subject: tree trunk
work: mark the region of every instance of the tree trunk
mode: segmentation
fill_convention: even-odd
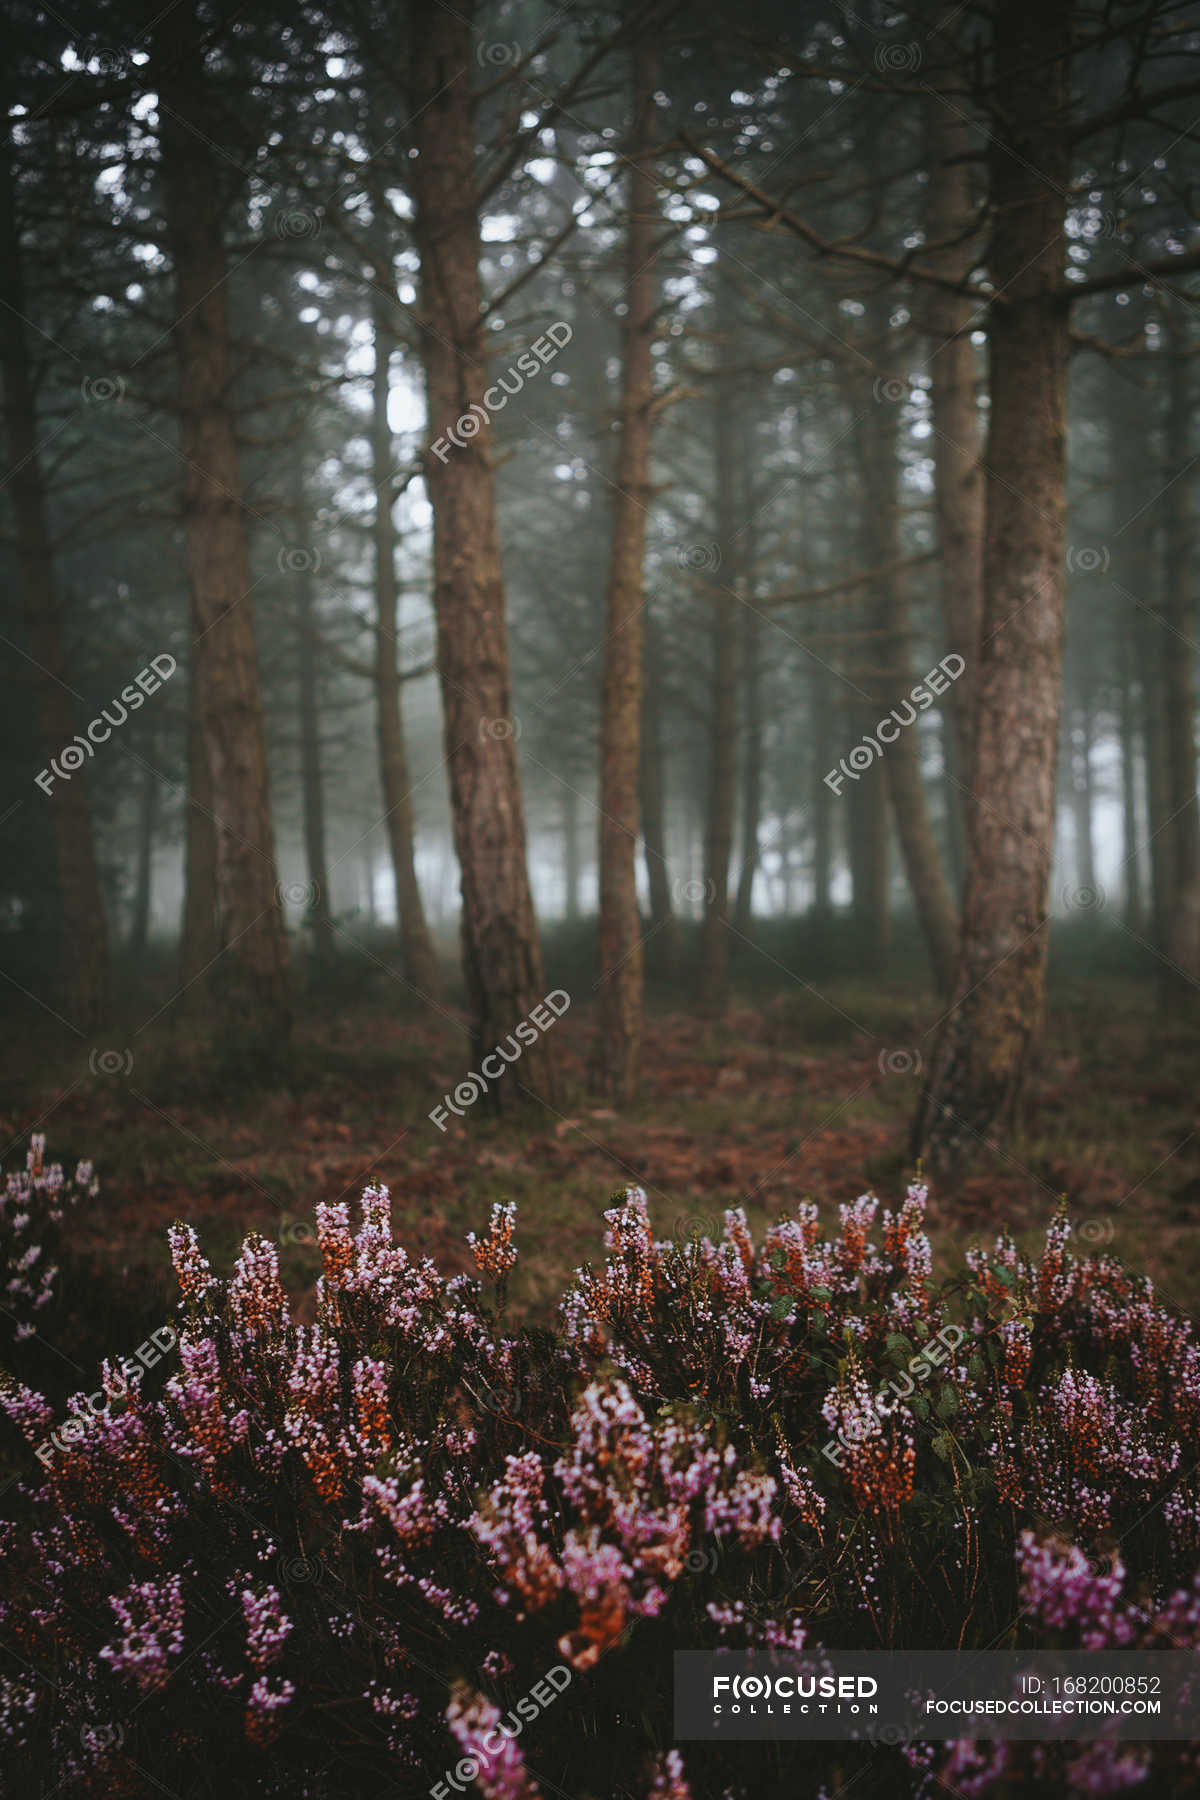
[[[728,885],[737,783],[737,716],[739,677],[739,591],[741,576],[741,545],[736,533],[737,458],[735,452],[736,384],[730,373],[736,324],[725,279],[717,274],[717,320],[719,368],[714,382],[713,405],[716,536],[724,562],[706,584],[712,604],[708,806],[706,816],[704,915],[700,941],[699,996],[702,1007],[718,1014],[727,1006],[730,946]]]
[[[834,838],[833,793],[824,778],[830,758],[829,750],[834,741],[834,710],[830,672],[814,657],[809,664],[809,702],[813,724],[812,811],[813,854],[813,909],[823,919],[831,912],[834,863]],[[820,636],[822,614],[818,613],[814,622],[814,628]],[[781,816],[780,855],[784,854],[783,820]]]
[[[606,595],[599,845],[600,899],[599,935],[600,1015],[595,1064],[596,1083],[607,1097],[628,1103],[634,1096],[642,1031],[643,958],[636,886],[635,857],[640,828],[638,789],[642,703],[644,620],[644,565],[653,384],[651,348],[657,302],[655,136],[656,49],[644,31],[632,49],[633,106],[630,147],[625,159],[629,172],[629,218],[626,249],[626,313],[621,325],[623,354],[620,433],[616,467],[612,549]]]
[[[65,681],[60,606],[49,534],[33,384],[25,328],[27,314],[14,167],[8,142],[0,143],[0,360],[3,372],[6,443],[10,466],[8,478],[17,554],[46,766],[40,786],[50,794],[56,843],[62,943],[60,1001],[69,1024],[82,1034],[91,1031],[104,1017],[108,992],[107,937],[85,770],[81,767],[57,776],[49,765],[69,747],[78,756],[72,688]]]
[[[927,368],[931,383],[935,507],[938,526],[942,607],[947,648],[966,662],[948,703],[955,742],[946,764],[955,779],[952,832],[961,839],[971,776],[976,677],[983,601],[984,487],[981,465],[982,434],[977,396],[977,356],[969,334],[978,306],[973,300],[926,283],[920,295],[920,321],[929,341]],[[960,103],[930,93],[926,117],[926,152],[930,176],[925,219],[927,243],[945,246],[922,258],[922,266],[955,280],[964,279],[976,260],[970,174],[971,126]],[[951,20],[961,8],[951,5]]]
[[[136,965],[144,958],[148,944],[151,910],[154,844],[159,812],[159,776],[148,766],[143,769],[138,800],[137,832],[134,887],[127,951]]]
[[[1200,805],[1197,794],[1195,650],[1195,615],[1192,564],[1193,531],[1188,483],[1185,478],[1190,458],[1190,387],[1185,324],[1170,302],[1166,312],[1171,348],[1169,370],[1170,391],[1166,431],[1166,464],[1163,494],[1163,628],[1161,635],[1167,768],[1166,778],[1173,879],[1167,918],[1165,998],[1172,1010],[1192,1001],[1200,978]]]
[[[564,888],[564,912],[567,923],[576,924],[581,916],[581,868],[579,845],[578,791],[572,782],[565,785],[563,790]]]
[[[910,620],[903,572],[882,578],[872,614],[884,634],[876,638],[874,654],[882,664],[880,685],[870,683],[880,704],[866,727],[884,748],[878,763],[886,762],[887,786],[908,884],[939,992],[947,995],[953,986],[958,952],[959,924],[932,823],[921,765],[918,713],[910,697],[912,679],[909,667]],[[884,372],[883,397],[862,441],[869,567],[892,568],[902,555],[898,510],[900,397],[906,386],[890,340],[887,306],[872,308],[878,364]],[[878,765],[867,770],[864,783],[883,774]],[[883,730],[894,736],[889,745]]]
[[[487,408],[471,83],[475,60],[472,0],[454,8],[417,6],[412,13],[411,97],[416,157],[410,165],[421,268],[422,339],[431,444],[424,467],[434,518],[434,593],[446,752],[457,855],[461,871],[463,960],[475,1061],[503,1042],[544,998],[545,982],[526,864],[526,840],[512,712],[505,600]],[[543,1037],[524,1054],[512,1080],[497,1082],[490,1096],[503,1107],[525,1092],[552,1103],[556,1089],[550,1040]],[[456,444],[445,435],[467,415],[478,433]]]
[[[388,417],[392,339],[386,309],[389,303],[376,294],[373,304],[375,358],[372,427],[373,478],[376,497],[374,532],[376,603],[375,636],[375,690],[380,779],[393,875],[405,978],[422,998],[437,999],[440,988],[437,960],[415,871],[414,821],[402,712],[398,649],[399,597],[395,566],[396,549],[393,513],[393,438]],[[377,270],[377,280],[390,282],[391,270]]]
[[[211,144],[222,136],[222,123],[208,99],[198,23],[183,3],[164,13],[153,38],[154,81],[160,104],[160,138],[170,248],[175,268],[175,342],[179,369],[180,447],[185,466],[183,499],[193,635],[193,665],[201,667],[201,725],[210,778],[216,834],[216,884],[220,958],[216,970],[229,1026],[244,1038],[248,1028],[265,1040],[285,1040],[291,1028],[287,944],[277,880],[260,684],[248,569],[247,541],[231,392],[233,378],[221,188],[224,175]]]
[[[1071,37],[1071,10],[1034,0],[1012,0],[995,15],[996,110],[1005,130],[990,146],[994,226],[989,273],[1000,296],[991,313],[991,423],[987,456],[983,626],[976,687],[978,718],[972,774],[963,941],[955,999],[938,1036],[913,1135],[937,1172],[951,1172],[996,1126],[1011,1124],[1042,1015],[1048,939],[1048,889],[1053,843],[1065,604],[1065,422],[1069,318],[1064,277],[1064,197],[1069,181],[1066,99]]]
[[[643,849],[650,903],[649,963],[665,981],[675,983],[680,975],[681,949],[679,920],[673,904],[666,850],[662,736],[663,691],[660,670],[661,655],[657,635],[648,621],[645,644],[646,655],[641,750],[641,807],[643,834]]]
[[[1137,793],[1137,728],[1133,679],[1125,678],[1119,684],[1119,709],[1122,807],[1122,867],[1124,884],[1122,898],[1124,924],[1140,935],[1144,927],[1144,909]]]
[[[320,697],[316,647],[316,616],[313,573],[310,562],[305,557],[294,575],[297,584],[298,658],[298,700],[304,845],[310,897],[306,914],[313,933],[313,952],[320,963],[329,964],[335,959],[332,899],[327,859],[324,785],[322,763]],[[306,517],[301,486],[296,518]]]
[[[193,1012],[207,999],[200,979],[221,952],[217,902],[217,844],[210,773],[202,725],[203,701],[201,695],[203,663],[194,645],[189,673],[188,706],[188,791],[186,821],[185,884],[179,978]]]
[[[1092,731],[1089,695],[1085,694],[1078,716],[1079,741],[1074,747],[1072,792],[1075,839],[1075,868],[1079,903],[1087,908],[1093,906],[1097,895],[1093,821],[1094,799],[1091,765]]]
[[[734,917],[735,928],[744,936],[749,934],[752,923],[753,888],[759,862],[759,836],[762,796],[762,674],[759,642],[761,615],[753,604],[742,611],[741,651],[744,715],[744,744],[741,797],[741,859]]]

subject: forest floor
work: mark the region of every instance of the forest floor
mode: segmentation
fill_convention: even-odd
[[[98,1199],[69,1219],[64,1251],[63,1351],[112,1346],[173,1310],[174,1288],[164,1234],[176,1217],[193,1222],[217,1272],[228,1272],[243,1233],[257,1228],[280,1242],[284,1282],[301,1295],[319,1272],[312,1213],[317,1200],[355,1200],[368,1181],[388,1184],[399,1239],[449,1272],[470,1266],[464,1234],[485,1224],[493,1200],[516,1200],[521,1258],[511,1294],[516,1311],[545,1315],[574,1267],[602,1256],[603,1212],[614,1190],[631,1181],[646,1187],[658,1235],[716,1234],[724,1207],[743,1204],[756,1228],[809,1197],[833,1220],[838,1205],[871,1188],[894,1207],[910,1174],[906,1134],[940,1006],[918,978],[864,976],[830,958],[828,973],[808,974],[813,951],[772,927],[735,972],[732,1008],[719,1022],[684,1011],[677,997],[652,990],[638,1102],[619,1111],[588,1096],[585,1077],[595,1010],[581,939],[549,947],[547,987],[566,987],[573,1004],[552,1033],[564,1075],[562,1104],[494,1118],[480,1104],[440,1133],[427,1115],[470,1069],[462,1012],[418,1012],[400,982],[359,967],[353,991],[311,993],[289,1054],[268,1069],[207,1051],[178,1008],[142,1029],[155,1002],[129,989],[127,1026],[110,1031],[105,1064],[91,1047],[65,1049],[34,1030],[7,1034],[1,1058],[0,1146],[8,1169],[22,1161],[30,1130],[44,1130],[51,1159],[93,1158],[103,1186]],[[1026,1243],[1037,1241],[1063,1195],[1083,1247],[1115,1250],[1183,1311],[1200,1313],[1200,1132],[1196,1028],[1161,1024],[1145,974],[1096,966],[1085,949],[1053,977],[1046,1039],[1030,1085],[1021,1128],[950,1193],[932,1192],[929,1215],[941,1272],[948,1273],[971,1241],[1006,1227]]]

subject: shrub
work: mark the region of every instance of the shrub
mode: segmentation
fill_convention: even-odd
[[[58,1270],[51,1256],[65,1212],[85,1196],[94,1197],[100,1189],[90,1162],[79,1162],[73,1176],[66,1176],[61,1164],[45,1164],[45,1136],[34,1134],[23,1170],[6,1174],[0,1197],[0,1279],[3,1283],[2,1320],[5,1340],[22,1342],[36,1333],[34,1316],[54,1300]]]
[[[215,1278],[189,1226],[169,1234],[180,1291],[180,1370],[157,1401],[133,1388],[21,1491],[28,1518],[4,1526],[3,1638],[13,1648],[0,1703],[13,1795],[50,1770],[59,1794],[339,1795],[478,1792],[488,1800],[747,1797],[854,1780],[857,1795],[931,1792],[943,1774],[964,1792],[999,1793],[1013,1770],[1031,1791],[1098,1793],[1179,1774],[1188,1753],[1168,1743],[1102,1763],[1059,1746],[870,1748],[841,1744],[672,1746],[672,1651],[729,1644],[930,1647],[1071,1640],[1122,1643],[1122,1631],[1195,1644],[1200,1361],[1190,1330],[1112,1259],[1075,1260],[1062,1217],[1031,1264],[1003,1237],[952,1284],[934,1285],[920,1187],[892,1215],[868,1195],[842,1208],[838,1233],[827,1239],[810,1204],[754,1242],[742,1211],[729,1211],[720,1232],[682,1244],[654,1239],[643,1192],[629,1189],[608,1213],[604,1266],[577,1272],[555,1330],[507,1324],[504,1291],[516,1257],[513,1208],[499,1205],[473,1252],[480,1277],[446,1278],[393,1242],[387,1192],[368,1189],[356,1231],[344,1203],[316,1209],[323,1265],[313,1324],[293,1322],[271,1243],[248,1237],[231,1280]],[[52,1418],[42,1398],[9,1379],[0,1402],[31,1445],[43,1444]]]

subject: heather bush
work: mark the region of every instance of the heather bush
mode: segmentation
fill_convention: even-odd
[[[891,1214],[867,1195],[844,1207],[832,1236],[807,1203],[755,1241],[741,1210],[727,1212],[721,1232],[685,1243],[654,1239],[643,1192],[629,1189],[608,1212],[604,1263],[577,1272],[554,1329],[510,1324],[504,1294],[516,1258],[514,1209],[500,1205],[472,1250],[479,1275],[447,1278],[393,1241],[387,1192],[368,1189],[356,1228],[344,1203],[316,1209],[322,1263],[312,1324],[294,1322],[271,1243],[249,1237],[230,1280],[215,1277],[188,1226],[169,1234],[180,1293],[178,1371],[157,1400],[134,1388],[22,1484],[19,1515],[3,1528],[5,1674],[0,1701],[7,1793],[335,1796],[472,1792],[491,1800],[741,1797],[781,1793],[932,1794],[947,1780],[965,1794],[1160,1791],[1195,1777],[1183,1747],[736,1745],[671,1745],[673,1650],[731,1645],[927,1647],[1004,1644],[1198,1643],[1196,1459],[1200,1440],[1200,1358],[1190,1330],[1112,1259],[1075,1259],[1064,1217],[1052,1223],[1040,1259],[1027,1262],[1008,1239],[971,1253],[962,1278],[935,1284],[921,1188]],[[45,1442],[52,1409],[10,1378],[0,1400],[31,1449]]]
[[[64,1215],[84,1197],[94,1197],[100,1189],[90,1162],[79,1162],[73,1175],[66,1175],[61,1165],[45,1163],[45,1135],[34,1134],[23,1170],[6,1173],[0,1197],[0,1280],[4,1285],[0,1330],[7,1344],[26,1340],[36,1334],[35,1316],[54,1300],[59,1270],[52,1258]]]

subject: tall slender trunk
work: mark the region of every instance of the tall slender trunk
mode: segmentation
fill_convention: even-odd
[[[741,857],[734,917],[735,928],[744,936],[748,934],[752,921],[753,888],[759,862],[759,835],[762,800],[762,729],[763,723],[760,636],[761,615],[752,603],[742,609],[741,658],[743,678],[744,736],[741,793]]]
[[[212,784],[202,725],[203,705],[201,690],[204,676],[202,659],[193,646],[188,687],[188,788],[186,825],[184,902],[180,951],[180,981],[191,1011],[203,1006],[208,996],[200,980],[221,952],[217,899],[217,839],[213,808]]]
[[[1090,897],[1096,895],[1096,879],[1094,821],[1094,796],[1091,764],[1092,734],[1090,696],[1086,692],[1078,712],[1078,743],[1074,746],[1072,792],[1075,839],[1075,871],[1081,899],[1087,905],[1094,904]]]
[[[852,913],[859,954],[865,967],[879,974],[887,967],[891,942],[888,760],[876,756],[854,784],[841,788],[848,805],[848,839],[852,885]],[[866,594],[862,613],[864,647],[850,663],[855,698],[846,693],[843,705],[834,711],[839,739],[847,749],[873,734],[880,715],[881,681],[874,668],[885,651],[890,622],[886,591],[878,586]],[[857,540],[870,546],[878,522],[872,516],[880,504],[893,505],[889,489],[881,503],[877,476],[885,455],[878,449],[881,437],[886,447],[895,424],[884,401],[868,416],[859,416],[854,436],[856,475],[849,478],[858,524]],[[895,453],[893,435],[887,465]],[[872,550],[866,558],[870,565],[876,553]],[[858,395],[850,395],[853,408]]]
[[[1134,687],[1131,679],[1123,679],[1119,686],[1119,714],[1122,816],[1123,915],[1126,926],[1139,934],[1143,931],[1144,913],[1141,848],[1137,794],[1137,766],[1138,742]]]
[[[981,457],[983,435],[977,398],[977,356],[969,334],[978,308],[973,299],[927,284],[920,296],[920,322],[927,336],[933,434],[934,494],[940,553],[940,586],[947,649],[963,657],[966,668],[952,689],[949,702],[954,744],[946,764],[953,777],[952,839],[961,841],[971,777],[976,675],[983,601],[984,491]],[[927,243],[942,246],[922,258],[922,266],[953,279],[964,279],[977,257],[971,190],[971,126],[958,99],[930,91],[926,116],[926,152],[930,175],[925,220]],[[961,9],[951,0],[946,30]]]
[[[701,1005],[718,1013],[727,1006],[730,947],[729,918],[729,875],[737,785],[737,752],[741,541],[736,535],[737,460],[735,437],[736,383],[731,373],[736,325],[727,283],[717,274],[718,369],[713,390],[713,425],[716,533],[724,561],[708,586],[712,604],[708,795],[705,847],[705,907],[700,946],[699,989]]]
[[[313,950],[320,962],[328,964],[335,958],[335,945],[327,854],[324,783],[322,763],[320,692],[316,647],[317,625],[313,573],[306,558],[294,576],[297,586],[298,699],[303,831],[310,898],[306,914],[313,933]],[[297,518],[305,517],[303,504],[297,508]],[[302,484],[298,498],[303,501]]]
[[[661,678],[661,646],[651,621],[647,621],[645,648],[646,653],[641,750],[640,786],[644,860],[649,894],[651,927],[646,961],[668,982],[678,981],[681,959],[681,935],[678,917],[673,905],[666,846],[662,734],[663,685]]]
[[[128,939],[128,953],[135,966],[144,956],[147,948],[151,913],[154,846],[159,814],[159,776],[147,765],[142,771],[138,797],[134,888]]]
[[[878,732],[887,768],[887,787],[907,881],[939,991],[946,994],[953,985],[958,951],[959,923],[931,819],[921,763],[919,727],[915,721],[909,653],[911,631],[907,590],[902,572],[882,578],[872,614],[883,629],[874,654],[882,664],[879,682],[873,685],[880,707],[867,729]],[[894,568],[902,553],[899,524],[900,400],[883,399],[864,441],[868,563],[880,569]],[[877,362],[884,372],[884,392],[896,394],[904,387],[901,364],[891,346],[887,306],[872,308],[878,349]],[[865,779],[870,781],[877,771],[870,768]],[[894,740],[886,744],[884,729]]]
[[[812,798],[813,870],[813,909],[824,918],[831,911],[834,862],[834,838],[833,793],[824,778],[830,758],[828,752],[834,741],[834,710],[829,671],[815,658],[809,664],[809,703],[813,724]],[[814,630],[821,635],[823,614],[819,610],[814,619]],[[782,819],[781,815],[781,857],[783,853]]]
[[[991,421],[987,456],[983,626],[976,687],[978,718],[972,774],[963,942],[954,1004],[942,1022],[913,1132],[936,1171],[950,1171],[996,1128],[1012,1122],[1042,1016],[1048,940],[1048,890],[1053,844],[1065,605],[1065,473],[1068,312],[1063,272],[1064,206],[1068,184],[1067,81],[1072,25],[1070,9],[1035,0],[1012,0],[995,14],[995,101],[1005,129],[990,144],[993,231],[990,272],[1000,299],[991,309]]]
[[[1192,553],[1194,532],[1189,487],[1185,477],[1191,450],[1190,376],[1185,322],[1169,302],[1167,316],[1170,345],[1170,390],[1166,426],[1166,464],[1162,502],[1163,585],[1161,646],[1163,659],[1167,764],[1167,801],[1171,822],[1173,881],[1166,925],[1168,963],[1164,996],[1172,1009],[1193,998],[1200,975],[1200,803],[1197,792],[1194,575]]]
[[[462,891],[461,929],[473,1055],[481,1058],[506,1039],[545,996],[542,960],[527,871],[525,826],[516,755],[503,578],[488,419],[471,78],[476,67],[472,0],[452,8],[417,6],[412,13],[411,97],[416,155],[410,166],[421,268],[422,341],[431,443],[424,466],[434,518],[434,591],[447,766]],[[556,1090],[551,1042],[544,1035],[490,1092],[497,1105],[508,1106],[524,1091],[552,1103]],[[457,444],[446,435],[462,417],[482,428]]]
[[[440,986],[438,966],[415,869],[414,819],[401,702],[399,663],[399,596],[395,565],[396,547],[393,511],[393,438],[388,416],[392,340],[386,302],[377,293],[373,303],[375,361],[373,382],[372,449],[375,496],[374,536],[376,607],[375,630],[375,692],[380,781],[393,874],[404,971],[407,981],[424,997],[437,999]],[[390,269],[377,271],[377,280],[390,279]]]
[[[291,1028],[287,943],[277,881],[260,683],[248,567],[247,539],[231,392],[233,380],[222,198],[223,168],[211,146],[223,132],[208,95],[199,23],[185,1],[160,15],[152,43],[153,78],[160,103],[160,135],[169,242],[175,270],[175,344],[179,371],[180,447],[185,466],[183,499],[193,635],[192,664],[201,668],[201,729],[209,770],[216,831],[216,883],[220,949],[216,973],[229,1025],[244,1037],[248,1024],[265,1039],[285,1040]]]
[[[568,923],[577,923],[581,913],[581,862],[579,850],[579,798],[577,789],[572,782],[564,786],[562,795],[563,809],[562,819],[564,847],[564,912]]]
[[[626,312],[622,324],[621,416],[612,522],[613,537],[606,595],[599,843],[600,903],[598,946],[600,969],[600,1021],[596,1045],[595,1076],[601,1092],[624,1103],[632,1099],[636,1086],[643,1014],[643,957],[636,887],[636,848],[640,831],[639,780],[644,640],[644,567],[653,384],[651,348],[657,299],[656,255],[655,102],[658,54],[645,29],[632,47],[632,124],[626,162],[629,172],[629,217],[626,246]]]
[[[1165,677],[1157,624],[1139,617],[1133,624],[1140,676],[1143,740],[1145,747],[1146,813],[1150,863],[1151,933],[1154,948],[1165,953],[1169,935],[1169,922],[1174,890],[1174,841],[1170,826],[1168,764],[1169,756],[1165,710]],[[1162,990],[1165,996],[1165,971]]]
[[[61,930],[61,1004],[68,1019],[81,1033],[89,1031],[104,1017],[108,993],[108,946],[85,769],[55,777],[49,763],[71,744],[77,733],[71,689],[66,683],[60,607],[48,525],[34,391],[24,323],[29,309],[25,294],[15,172],[8,140],[0,143],[0,363],[3,379],[8,477],[18,561],[46,767],[42,785],[49,793],[56,841]]]

